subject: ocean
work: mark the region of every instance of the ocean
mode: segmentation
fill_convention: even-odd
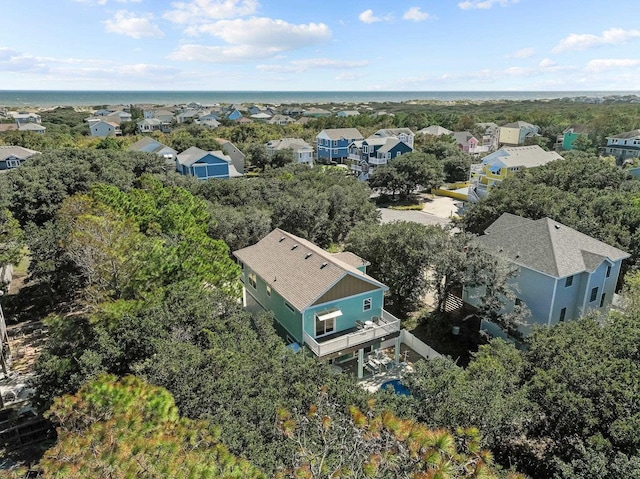
[[[528,100],[584,97],[597,98],[612,96],[640,95],[639,91],[454,91],[255,91],[35,91],[0,90],[0,106],[15,107],[89,106],[139,104],[177,105],[195,102],[205,105],[240,103],[277,104],[331,103],[404,102],[415,100],[434,100],[445,101],[468,100],[482,101],[499,100]]]

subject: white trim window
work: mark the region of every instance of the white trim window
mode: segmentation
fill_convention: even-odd
[[[365,298],[363,301],[363,312],[370,311],[372,308],[372,298]]]
[[[318,337],[333,333],[335,330],[335,318],[331,318],[324,320],[320,320],[316,314],[315,319],[315,336]]]
[[[255,290],[257,286],[257,277],[255,273],[251,272],[248,276],[249,283]]]

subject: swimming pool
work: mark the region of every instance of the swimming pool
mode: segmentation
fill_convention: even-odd
[[[390,386],[391,386],[396,394],[402,396],[408,396],[411,394],[409,389],[403,385],[399,379],[394,379],[385,382],[381,385],[381,389],[385,389]]]

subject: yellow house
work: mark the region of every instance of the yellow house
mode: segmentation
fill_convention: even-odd
[[[511,147],[504,147],[483,158],[481,163],[471,165],[470,180],[469,200],[474,201],[487,195],[491,188],[499,184],[506,178],[515,174],[520,170],[544,165],[552,161],[565,159],[557,153],[545,151],[538,145]]]

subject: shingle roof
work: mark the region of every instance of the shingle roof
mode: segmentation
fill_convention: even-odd
[[[529,168],[544,165],[552,161],[564,158],[556,152],[543,150],[539,145],[532,145],[531,146],[509,147],[503,147],[487,156],[482,159],[482,164],[491,164],[498,160],[507,167],[524,167]]]
[[[197,162],[207,155],[211,154],[216,157],[224,160],[231,164],[231,158],[219,150],[213,151],[206,151],[194,146],[189,148],[183,152],[177,155],[177,159],[179,164],[186,166],[190,166]]]
[[[635,138],[640,136],[640,129],[630,131],[611,136],[610,136],[606,138],[621,139],[628,139]]]
[[[18,146],[0,146],[0,161],[3,161],[9,158],[14,157],[22,160],[34,155],[40,153],[40,152],[22,147]]]
[[[279,140],[273,140],[267,143],[267,145],[275,150],[290,149],[295,151],[301,149],[312,149],[311,145],[310,145],[302,139],[296,138],[284,138]]]
[[[452,136],[455,138],[457,144],[468,145],[469,140],[474,137],[470,132],[466,131],[463,131],[459,132],[453,132]]]
[[[418,131],[418,133],[425,134],[427,134],[435,136],[448,135],[452,133],[452,131],[437,125],[433,125],[422,129]]]
[[[388,288],[373,278],[360,271],[353,266],[310,242],[277,228],[254,245],[234,252],[235,256],[269,284],[277,292],[298,311],[302,311],[311,305],[341,279],[348,275],[355,277],[372,285],[376,288]]]
[[[515,122],[514,122],[503,125],[503,127],[512,128],[536,128],[536,126],[527,122],[521,121],[517,121]]]
[[[359,130],[355,128],[340,128],[338,129],[326,129],[321,132],[326,134],[329,139],[334,140],[338,140],[342,138],[356,140],[364,139]]]
[[[351,252],[347,251],[335,253],[334,252],[333,257],[338,259],[352,266],[357,268],[363,266],[369,266],[371,263],[368,261]]]
[[[391,137],[393,138],[386,138],[385,144],[378,149],[377,152],[378,154],[386,153],[390,151],[396,146],[400,143],[402,143],[399,139],[395,138]]]
[[[413,136],[414,134],[412,130],[408,128],[391,128],[389,129],[381,129],[375,132],[373,136],[390,137],[396,137],[402,134]]]
[[[507,213],[504,213],[477,239],[479,243],[490,251],[504,257],[515,264],[555,277],[560,278],[587,271],[592,272],[606,259],[617,261],[630,257],[628,253],[588,236],[549,218],[531,220]]]

